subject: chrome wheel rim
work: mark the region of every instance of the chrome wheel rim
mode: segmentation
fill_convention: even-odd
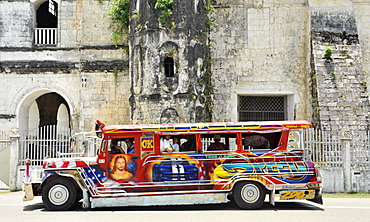
[[[243,200],[244,201],[248,203],[253,203],[257,201],[259,199],[260,195],[260,191],[258,187],[256,185],[252,184],[248,184],[244,186],[241,191],[241,196]]]
[[[49,194],[48,196],[51,203],[55,205],[62,205],[67,202],[67,201],[69,197],[69,192],[67,188],[65,186],[61,185],[55,185],[49,190]]]

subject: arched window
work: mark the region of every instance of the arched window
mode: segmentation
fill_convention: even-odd
[[[164,64],[165,76],[168,77],[173,77],[174,75],[174,62],[173,58],[169,57],[166,57],[164,60]]]
[[[57,41],[58,15],[58,5],[55,1],[51,0],[47,0],[40,5],[36,9],[36,27],[34,30],[34,45],[57,45]],[[35,7],[37,7],[36,4]]]
[[[37,28],[57,28],[57,17],[58,5],[55,1],[51,0],[47,1],[46,1],[42,4],[40,6],[37,10]]]

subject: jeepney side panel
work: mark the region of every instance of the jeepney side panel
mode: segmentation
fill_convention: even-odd
[[[182,153],[161,154],[159,150],[159,136],[150,137],[143,134],[135,134],[135,155],[124,154],[128,161],[135,161],[136,167],[133,173],[133,177],[127,180],[120,180],[111,177],[114,159],[118,155],[108,154],[109,149],[106,147],[106,157],[109,156],[105,166],[106,170],[107,179],[115,181],[121,187],[122,191],[129,192],[163,191],[168,190],[195,190],[200,189],[226,191],[232,190],[234,183],[238,181],[247,180],[257,181],[270,190],[280,187],[298,186],[306,186],[307,183],[315,180],[312,167],[309,163],[300,162],[301,158],[293,153],[286,152],[289,130],[282,129],[283,134],[279,141],[278,148],[263,153],[258,155],[252,152],[242,150],[241,132],[237,133],[237,141],[238,146],[236,151],[207,153],[202,150],[200,139],[200,131],[197,135],[196,140],[197,147],[196,152]],[[135,183],[135,187],[130,184],[130,181]],[[122,135],[121,133],[114,136]],[[179,135],[175,133],[172,135]]]

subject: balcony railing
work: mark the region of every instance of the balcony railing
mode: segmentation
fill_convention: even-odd
[[[57,33],[58,28],[35,28],[34,31],[34,45],[56,45],[57,43],[57,37],[58,31]]]

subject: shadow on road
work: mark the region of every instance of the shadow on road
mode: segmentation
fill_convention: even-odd
[[[81,203],[77,203],[68,211],[73,212],[103,211],[101,212],[108,211],[163,211],[232,211],[238,210],[243,211],[237,205],[233,203],[221,204],[197,205],[160,206],[155,206],[121,207],[101,208],[87,209],[83,209]],[[290,211],[295,210],[320,211],[324,211],[324,209],[309,202],[300,202],[276,202],[274,207],[267,202],[265,202],[261,208],[256,211]],[[33,211],[37,210],[46,211],[42,202],[36,204],[28,205],[24,207],[23,211]]]
[[[33,211],[37,210],[44,209],[44,204],[42,203],[39,203],[35,204],[30,204],[25,206],[23,210],[24,211]]]

